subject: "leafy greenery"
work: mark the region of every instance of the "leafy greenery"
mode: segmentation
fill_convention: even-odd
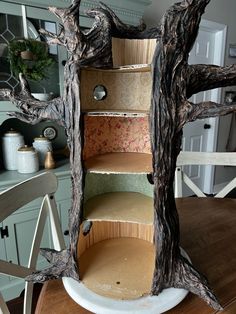
[[[10,42],[8,48],[9,54],[8,54],[10,62],[11,69],[14,75],[18,78],[19,73],[23,73],[26,78],[30,80],[39,81],[47,77],[46,73],[48,69],[55,61],[48,53],[48,48],[47,44],[43,42],[30,39],[20,39],[14,40]],[[23,51],[27,51],[31,52],[32,60],[26,60],[21,57],[21,52],[25,52]]]

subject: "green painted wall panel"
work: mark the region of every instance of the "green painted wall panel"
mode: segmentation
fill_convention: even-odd
[[[153,187],[148,181],[146,175],[137,175],[109,174],[110,175],[102,174],[87,174],[86,178],[85,187],[85,200],[97,195],[110,192],[124,191],[139,192],[152,197],[153,195]]]

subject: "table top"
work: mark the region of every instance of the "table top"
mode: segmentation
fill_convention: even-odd
[[[181,245],[189,255],[194,266],[203,274],[208,278],[209,283],[225,311],[219,313],[236,314],[236,199],[197,198],[193,197],[188,198],[181,198],[176,200],[180,221],[180,237]],[[71,313],[80,314],[89,314],[90,312],[82,308],[69,297],[63,287],[61,281],[50,281],[45,284],[42,290],[36,311],[36,314],[52,313],[63,314]],[[165,313],[172,314],[214,314],[218,313],[198,297],[190,293],[178,306]]]

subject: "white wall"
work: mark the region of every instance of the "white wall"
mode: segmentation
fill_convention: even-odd
[[[225,61],[225,65],[236,63],[236,58],[228,58],[228,52],[229,44],[236,43],[236,0],[211,0],[211,1],[206,8],[203,18],[209,20],[228,25],[227,36],[226,50]],[[144,14],[144,19],[145,23],[149,26],[155,26],[159,23],[162,16],[166,10],[174,3],[180,1],[168,0],[153,0],[151,5],[147,8]],[[219,129],[217,151],[225,151],[228,137],[231,118],[231,115],[220,118],[220,122]],[[230,177],[232,173],[232,169],[221,168],[216,170],[215,181],[216,184],[226,181]],[[225,90],[236,90],[236,87],[228,87],[223,90],[222,97],[223,99],[224,97]]]

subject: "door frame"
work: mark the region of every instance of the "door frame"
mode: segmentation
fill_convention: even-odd
[[[200,25],[200,29],[205,30],[214,34],[215,36],[215,51],[213,59],[213,64],[220,66],[224,66],[225,62],[226,41],[227,31],[227,25],[218,23],[204,19],[202,19]],[[216,151],[218,138],[219,117],[214,118],[209,118],[208,122],[211,126],[211,132],[208,133],[206,152],[207,151],[211,152]],[[208,194],[213,194],[215,167],[213,166],[206,166],[204,174],[204,182],[203,191]],[[217,103],[221,103],[222,97],[222,88],[212,90],[211,95],[211,100]]]

